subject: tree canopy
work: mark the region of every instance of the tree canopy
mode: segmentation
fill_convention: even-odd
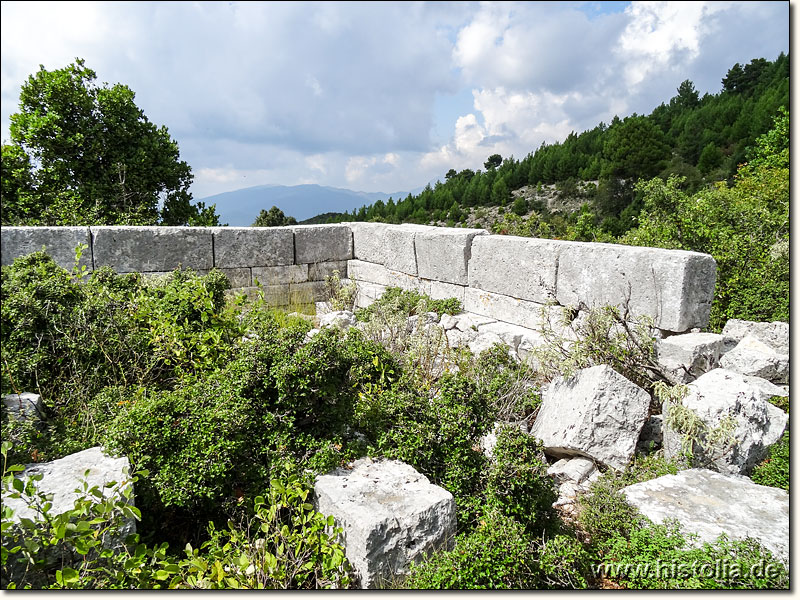
[[[88,224],[169,225],[216,225],[220,222],[214,206],[206,208],[203,203],[193,204],[189,188],[193,179],[190,165],[181,160],[177,142],[171,138],[166,127],[152,124],[134,101],[135,93],[125,85],[96,84],[96,72],[85,66],[84,60],[77,58],[74,64],[49,72],[43,66],[21,86],[19,112],[11,116],[11,143],[2,147],[2,223],[6,225],[84,225]]]
[[[297,220],[293,217],[288,217],[276,206],[272,206],[269,211],[262,209],[252,225],[254,227],[273,227],[278,226],[293,225],[297,224]]]

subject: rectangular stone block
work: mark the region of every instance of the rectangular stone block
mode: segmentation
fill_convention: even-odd
[[[324,262],[348,260],[353,258],[353,238],[351,230],[347,225],[339,224],[331,225],[311,225],[295,226],[291,228],[294,233],[295,241],[295,264],[310,263],[320,263]]]
[[[334,271],[338,271],[338,274],[341,280],[348,277],[348,261],[329,261],[331,262],[313,263],[308,265],[308,279],[311,281],[325,281],[327,277],[333,276]]]
[[[262,285],[272,285],[304,282],[308,280],[309,265],[305,264],[298,265],[277,266],[269,267],[252,267],[252,278],[257,281]]]
[[[325,283],[317,281],[313,282],[291,283],[289,287],[289,305],[306,305],[329,300]]]
[[[476,288],[522,299],[542,303],[556,300],[556,280],[559,252],[565,243],[552,240],[512,236],[486,235],[477,237],[473,240],[468,270],[470,286]]]
[[[360,308],[367,307],[381,297],[386,290],[386,286],[372,283],[357,282],[357,290],[355,302],[355,307]]]
[[[404,290],[416,290],[422,293],[428,293],[429,287],[422,283],[419,278],[402,272],[389,269],[381,265],[358,260],[348,261],[348,273],[350,278],[356,281],[374,283],[387,287],[398,287]]]
[[[557,284],[557,301],[563,305],[577,305],[582,302],[589,307],[607,305],[627,306],[632,315],[651,315],[657,328],[677,332],[683,332],[695,327],[707,326],[714,289],[717,265],[711,256],[694,252],[594,243],[565,243],[559,253]]]
[[[265,302],[270,306],[280,307],[289,305],[289,298],[290,284],[279,284],[277,285],[263,285],[258,287],[262,290]]]
[[[350,222],[345,224],[351,229],[353,240],[353,258],[382,265],[385,263],[385,252],[386,248],[385,237],[385,233],[388,227],[386,224],[378,223]]]
[[[197,270],[213,268],[212,233],[209,228],[197,227],[171,227],[93,226],[91,229],[95,269],[107,265],[119,273],[136,272],[170,271],[179,267]]]
[[[251,271],[249,268],[223,268],[219,270],[227,276],[231,284],[232,288],[243,288],[252,286]]]
[[[213,232],[215,266],[222,268],[291,265],[294,261],[294,238],[291,228],[285,227],[216,227],[209,229]]]
[[[437,229],[429,226],[409,224],[393,225],[378,223],[369,223],[355,222],[348,224],[353,233],[353,246],[354,258],[383,265],[394,270],[413,275],[417,275],[417,263],[414,239],[417,232]]]
[[[429,289],[428,293],[434,300],[442,299],[455,298],[460,301],[463,306],[466,287],[458,285],[437,281],[428,281]]]
[[[541,331],[543,324],[549,322],[556,331],[561,331],[560,325],[563,308],[555,305],[546,305],[467,287],[465,291],[463,304],[465,311],[477,314],[537,331]]]
[[[3,266],[13,264],[14,259],[23,256],[42,250],[43,245],[46,251],[58,265],[70,271],[74,266],[76,255],[76,248],[81,244],[87,245],[82,253],[79,265],[86,266],[90,272],[93,268],[90,227],[31,227],[27,226],[13,227],[3,226],[0,230],[0,258]]]
[[[414,238],[418,275],[423,278],[462,285],[468,285],[468,263],[470,259],[472,242],[476,236],[486,234],[486,230],[478,229],[450,228],[434,228],[429,231],[417,231]]]

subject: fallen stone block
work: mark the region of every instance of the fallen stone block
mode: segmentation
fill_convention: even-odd
[[[113,489],[103,487],[107,483],[114,482],[132,488],[133,484],[127,475],[130,467],[127,457],[113,458],[106,455],[100,447],[94,447],[50,462],[29,464],[16,476],[23,479],[40,474],[44,477],[36,484],[40,492],[52,495],[51,515],[55,516],[71,510],[80,495],[74,491],[82,486],[81,482],[85,479],[90,488],[96,485],[107,499]],[[14,512],[13,519],[17,521],[22,518],[36,519],[37,512],[26,504],[22,498],[9,498],[4,492],[2,500],[4,507],[11,508]],[[116,547],[124,541],[126,537],[136,531],[135,518],[126,518],[117,538],[107,540],[107,547]],[[133,494],[128,501],[133,506]],[[88,469],[88,476],[83,477]]]
[[[672,379],[673,383],[689,383],[704,373],[718,367],[720,356],[724,353],[726,338],[722,335],[711,333],[689,333],[667,337],[658,341],[656,346],[658,363],[664,370],[666,375]]]
[[[787,566],[789,559],[789,495],[785,490],[756,484],[747,478],[727,476],[705,469],[691,469],[632,485],[621,490],[627,501],[653,522],[660,524],[668,520],[678,520],[684,534],[697,534],[697,546],[704,542],[714,542],[722,533],[734,540],[742,540],[748,537],[756,539]]]
[[[503,339],[495,333],[487,331],[483,333],[479,331],[476,337],[467,343],[467,345],[470,350],[475,356],[479,356],[482,353],[489,350],[497,344],[505,345]]]
[[[641,431],[647,418],[650,401],[650,395],[605,364],[578,371],[570,378],[559,377],[550,384],[543,394],[543,400],[530,434],[542,441],[546,452],[555,457],[584,456],[621,471],[631,460]]]
[[[214,250],[214,265],[220,268],[255,267],[290,265],[294,263],[294,237],[291,229],[286,227],[215,227],[208,230],[213,234]]]
[[[438,486],[432,485],[426,477],[402,462],[391,460],[374,461],[368,458],[363,458],[330,474],[318,477],[314,488],[316,509],[325,515],[333,515],[337,525],[343,528],[342,540],[347,558],[353,567],[361,589],[390,585],[393,577],[407,573],[410,564],[421,560],[432,551],[452,548],[456,529],[456,508],[452,494]]]
[[[88,271],[93,271],[93,265],[91,243],[91,236],[89,227],[71,227],[63,226],[43,227],[25,226],[9,227],[3,226],[0,230],[0,257],[2,265],[11,265],[16,258],[40,251],[44,248],[57,264],[63,268],[71,271],[75,263],[76,255],[76,249],[81,243],[86,246],[82,252],[79,267],[85,266]]]
[[[704,327],[708,323],[716,276],[716,261],[709,255],[679,250],[669,250],[597,243],[564,242],[559,252],[556,291],[558,303],[564,306],[578,306],[581,302],[590,308],[606,305],[627,306],[632,316],[649,315],[653,317],[655,327],[675,332],[685,332],[695,327]]]
[[[415,246],[417,270],[417,274],[422,278],[466,286],[468,282],[468,264],[470,260],[472,241],[476,236],[487,234],[486,230],[478,229],[450,228],[432,228],[432,230],[415,232]]]
[[[686,433],[678,430],[673,424],[675,417],[671,418],[672,410],[690,409],[700,420],[707,431],[717,429],[725,422],[729,422],[732,430],[726,440],[711,444],[703,431],[692,447],[692,466],[707,467],[725,474],[748,475],[755,465],[765,458],[769,447],[779,441],[784,431],[788,417],[784,411],[767,402],[758,384],[740,374],[721,368],[710,371],[688,385],[689,391],[679,407],[664,405],[664,451],[667,458],[681,457]]]
[[[569,459],[564,458],[559,460],[548,468],[547,474],[553,477],[557,483],[562,484],[568,482],[579,484],[585,481],[597,468],[592,460],[584,457],[577,457]]]
[[[735,348],[726,353],[720,360],[720,367],[745,375],[759,377],[775,383],[789,383],[789,354],[778,354],[774,349],[753,336],[746,336],[737,344]]]
[[[335,311],[322,315],[320,318],[320,328],[325,327],[334,327],[344,331],[356,325],[356,319],[353,313],[349,311]]]
[[[25,392],[21,394],[7,394],[2,396],[2,403],[10,419],[18,421],[42,421],[45,417],[45,409],[39,394]]]
[[[387,286],[365,282],[357,281],[357,289],[355,301],[355,306],[359,308],[367,307],[380,298],[386,290]]]
[[[777,321],[771,322],[757,322],[735,319],[729,319],[725,325],[722,332],[723,335],[733,338],[738,342],[749,336],[754,337],[771,348],[779,354],[790,354],[789,333],[789,323]]]

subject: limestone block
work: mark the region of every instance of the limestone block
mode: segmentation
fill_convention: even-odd
[[[728,445],[730,450],[720,456],[720,449],[707,446],[705,438],[693,445],[694,465],[703,465],[725,474],[747,475],[753,467],[766,457],[768,448],[780,439],[784,431],[788,417],[785,412],[766,401],[763,390],[750,379],[731,371],[721,368],[710,371],[688,385],[689,392],[682,402],[682,406],[693,411],[709,430],[718,428],[723,419],[732,418],[736,426]],[[664,412],[664,455],[671,459],[680,455],[683,435],[670,427],[670,413],[674,408],[665,403]]]
[[[334,327],[344,331],[345,330],[356,325],[356,320],[354,314],[349,311],[335,311],[322,315],[320,319],[320,328],[325,327]]]
[[[386,290],[388,286],[365,282],[358,282],[355,302],[355,306],[359,308],[367,307],[381,297]]]
[[[724,326],[722,334],[734,338],[737,342],[742,340],[749,335],[753,337],[772,348],[776,353],[789,355],[789,324],[784,322],[777,321],[773,322],[757,322],[734,319],[730,319]]]
[[[350,260],[348,263],[348,273],[351,279],[361,282],[362,281],[373,283],[388,287],[398,287],[404,290],[415,290],[425,293],[422,282],[417,277],[398,271],[390,269],[382,265],[359,260]]]
[[[723,533],[733,540],[742,540],[748,537],[755,538],[788,566],[789,554],[789,494],[785,490],[756,484],[746,478],[727,476],[705,469],[691,469],[632,485],[621,489],[627,501],[655,523],[663,523],[669,519],[677,519],[683,532],[698,534],[697,545],[707,542],[712,543]]]
[[[438,486],[432,485],[426,477],[402,462],[391,460],[374,461],[364,457],[330,474],[318,477],[314,489],[317,510],[326,515],[332,515],[338,526],[343,528],[343,541],[346,555],[354,569],[361,588],[373,588],[390,583],[393,577],[407,572],[410,563],[420,561],[432,551],[451,548],[456,531],[456,508],[452,494]]]
[[[10,265],[18,257],[41,251],[44,245],[46,251],[58,265],[67,270],[72,270],[76,256],[76,248],[81,244],[87,245],[81,254],[80,266],[86,266],[90,272],[93,268],[90,227],[32,227],[28,226],[10,227],[3,226],[0,230],[0,256],[2,265]]]
[[[454,298],[463,304],[466,287],[458,285],[437,281],[430,280],[429,283],[430,289],[429,294],[434,300]]]
[[[289,306],[310,305],[314,305],[316,302],[328,300],[328,291],[325,282],[314,281],[314,282],[289,283]]]
[[[390,269],[412,275],[418,275],[418,264],[415,250],[417,234],[435,229],[429,226],[410,224],[403,224],[399,225],[388,225],[384,233],[385,249],[383,264]]]
[[[223,268],[290,265],[294,263],[294,237],[291,229],[287,227],[215,227],[210,229],[214,238],[214,260],[217,267]]]
[[[606,305],[627,305],[632,315],[649,315],[654,318],[656,327],[676,332],[685,332],[694,327],[704,327],[708,322],[716,275],[716,264],[712,256],[686,251],[634,247],[611,244],[565,242],[559,253],[556,290],[558,302],[565,306],[583,303],[590,307]]]
[[[317,263],[348,260],[353,258],[353,237],[350,229],[347,225],[339,224],[331,225],[308,225],[294,226],[290,229],[294,232],[295,264],[312,263]]]
[[[266,267],[252,267],[252,276],[254,281],[258,281],[262,285],[273,285],[304,282],[308,280],[309,264],[299,264],[295,265],[276,266]]]
[[[24,392],[21,394],[7,394],[2,396],[2,403],[10,418],[19,421],[40,421],[44,419],[45,414],[45,410],[39,394]]]
[[[689,383],[704,373],[718,367],[720,356],[724,353],[726,337],[722,335],[710,333],[688,333],[668,337],[659,341],[656,346],[659,365],[663,368],[674,383]]]
[[[352,222],[345,223],[352,230],[353,244],[353,258],[363,261],[384,265],[387,246],[385,239],[385,233],[388,227],[384,224],[380,223]]]
[[[513,297],[467,287],[464,296],[464,311],[513,324],[536,331],[541,331],[547,324],[560,334],[567,335],[567,331],[561,324],[563,311],[562,307],[555,305],[546,305]]]
[[[180,267],[184,269],[209,270],[213,267],[213,245],[211,228],[195,227],[173,227],[93,226],[91,230],[93,243],[94,262],[96,269],[107,264],[117,273],[170,271]]]
[[[559,460],[548,468],[547,474],[553,477],[560,484],[571,482],[575,484],[579,484],[585,481],[594,472],[598,470],[592,460],[584,457],[575,457],[570,459],[563,458]]]
[[[563,242],[551,240],[512,236],[487,235],[476,237],[473,241],[471,258],[469,262],[469,286],[476,288],[542,304],[555,300],[556,292],[556,275],[558,270],[559,252],[564,246]]]
[[[472,241],[477,236],[487,234],[486,230],[478,229],[454,228],[434,228],[427,231],[417,231],[414,238],[418,275],[423,278],[461,285],[468,285],[468,264],[470,260]]]
[[[477,331],[479,327],[492,323],[498,322],[490,317],[486,317],[478,314],[463,312],[455,316],[457,320],[455,327],[462,332],[473,331]]]
[[[554,380],[544,392],[542,405],[530,433],[535,437],[541,439],[548,454],[559,457],[584,456],[618,470],[624,469],[633,456],[635,446],[648,415],[650,395],[605,364],[578,371],[575,375],[567,379],[560,377]]]
[[[480,334],[487,333],[495,334],[510,348],[516,353],[523,338],[533,333],[531,330],[518,326],[498,321],[490,323],[479,325],[478,330]]]
[[[753,336],[748,335],[739,342],[734,349],[726,353],[720,361],[720,366],[744,375],[764,378],[774,383],[789,383],[789,354],[778,354],[774,349]]]
[[[242,288],[252,286],[251,272],[250,268],[243,267],[245,268],[223,268],[219,270],[227,276],[231,284],[232,288]]]
[[[472,330],[462,331],[458,329],[450,329],[445,332],[449,348],[456,348],[466,346],[479,335],[476,330]]]
[[[458,321],[457,317],[450,315],[445,313],[441,315],[440,321],[439,323],[442,328],[447,331],[455,328]]]
[[[265,301],[267,305],[276,307],[287,306],[290,304],[289,297],[289,284],[278,284],[276,285],[262,285],[255,288],[250,288],[256,290],[261,290]],[[243,288],[243,291],[247,290],[248,288]],[[256,291],[255,298],[258,295]]]
[[[327,277],[333,276],[334,271],[338,271],[338,275],[340,279],[344,279],[348,277],[348,271],[347,269],[348,261],[328,261],[330,262],[314,263],[308,265],[308,280],[313,281],[325,281]]]
[[[473,340],[469,341],[467,345],[470,350],[475,356],[479,356],[481,353],[490,349],[496,344],[504,344],[504,341],[495,333],[486,331],[482,332],[479,331],[478,335]]]
[[[62,514],[74,507],[74,502],[79,496],[74,490],[82,487],[81,482],[87,469],[90,473],[85,478],[90,488],[97,485],[101,492],[108,498],[112,488],[104,488],[104,484],[112,481],[122,484],[127,481],[126,488],[134,485],[128,478],[129,464],[127,457],[111,458],[104,453],[101,447],[94,447],[50,462],[28,464],[22,472],[17,476],[24,479],[35,474],[43,475],[42,481],[37,482],[38,489],[47,494],[52,494],[51,515]],[[22,498],[11,498],[3,494],[3,505],[14,510],[13,519],[28,518],[35,518],[37,512],[28,506]],[[136,532],[135,519],[131,518],[125,520],[121,529],[121,539],[105,540],[110,548],[124,541],[125,537]],[[133,505],[133,495],[129,503]]]

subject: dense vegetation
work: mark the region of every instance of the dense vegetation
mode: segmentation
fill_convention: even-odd
[[[73,588],[308,588],[349,586],[349,568],[328,518],[308,504],[313,477],[363,455],[404,460],[455,495],[459,530],[453,551],[437,552],[408,576],[386,585],[431,588],[562,588],[606,586],[609,580],[628,587],[785,587],[788,580],[781,566],[773,578],[753,578],[749,566],[769,555],[749,542],[726,542],[691,550],[677,529],[655,526],[633,514],[617,493],[620,486],[676,469],[655,455],[639,457],[624,474],[607,473],[584,499],[585,521],[576,525],[561,520],[551,505],[557,496],[538,442],[514,425],[499,426],[492,459],[481,449],[481,438],[500,421],[511,423],[531,418],[540,402],[539,389],[558,372],[557,355],[566,369],[617,359],[623,371],[641,360],[607,309],[587,319],[588,336],[565,357],[562,339],[553,339],[555,354],[542,353],[542,370],[514,361],[501,345],[474,358],[469,352],[449,349],[440,332],[422,327],[425,313],[460,310],[457,300],[433,301],[418,294],[394,290],[359,316],[364,330],[327,328],[309,338],[310,321],[271,310],[261,300],[227,297],[228,280],[218,271],[202,276],[180,271],[153,279],[101,269],[94,273],[66,272],[40,251],[1,269],[2,393],[37,390],[47,405],[47,421],[38,426],[3,417],[4,490],[40,507],[44,518],[13,523],[4,506],[2,568],[3,586]],[[137,507],[87,488],[74,510],[54,518],[34,486],[14,478],[12,464],[48,460],[99,444],[131,459]],[[741,564],[741,576],[683,579],[661,574],[644,579],[598,571],[600,561],[656,561],[667,551],[674,557],[711,563],[723,556]],[[110,550],[102,544],[119,537],[125,518],[141,518],[136,536]],[[410,315],[417,315],[416,328],[407,327]]]
[[[43,66],[21,86],[19,113],[11,115],[11,143],[2,145],[2,225],[79,225],[94,224],[155,225],[219,225],[214,206],[205,207],[203,202],[192,204],[189,189],[193,178],[190,166],[180,159],[178,146],[165,127],[154,126],[134,102],[135,93],[123,84],[97,86],[96,74],[80,59],[65,68],[47,72]]]

